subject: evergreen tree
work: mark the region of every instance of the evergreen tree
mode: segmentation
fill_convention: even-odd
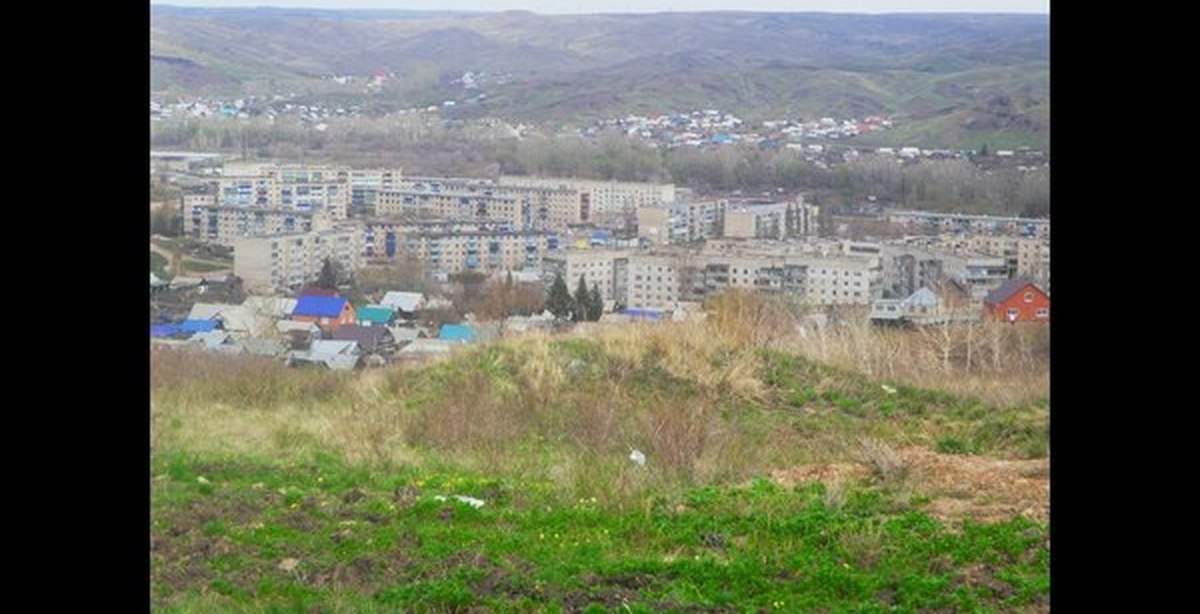
[[[591,313],[589,295],[584,276],[581,274],[578,281],[577,288],[574,294],[574,311],[572,317],[572,321],[585,321]]]
[[[338,268],[335,262],[327,257],[324,262],[315,285],[320,288],[337,291],[339,280],[339,273]]]
[[[589,307],[587,319],[591,321],[598,321],[603,314],[604,304],[597,284],[593,283],[589,298]]]
[[[573,301],[569,291],[561,274],[557,274],[550,288],[546,302],[546,306],[556,318],[562,319],[566,319],[570,318],[573,308]]]

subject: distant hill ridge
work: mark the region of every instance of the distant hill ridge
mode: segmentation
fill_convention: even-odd
[[[1014,130],[1041,139],[1049,132],[1049,30],[1047,14],[859,14],[731,12],[569,15],[545,15],[516,11],[495,13],[298,9],[211,9],[151,6],[151,66],[154,89],[183,93],[269,92],[274,88],[327,93],[336,90],[322,77],[390,72],[397,77],[372,98],[396,107],[486,96],[480,103],[457,107],[461,117],[496,115],[526,120],[568,120],[619,115],[641,109],[716,107],[748,117],[884,114],[917,123],[911,130],[970,131]],[[505,76],[467,91],[453,79],[467,70]],[[340,95],[368,95],[347,87]]]

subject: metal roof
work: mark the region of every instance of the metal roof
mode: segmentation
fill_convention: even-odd
[[[379,305],[407,312],[412,312],[421,307],[425,297],[420,293],[409,292],[389,291],[385,295]]]
[[[326,317],[338,317],[347,304],[347,299],[340,297],[307,295],[299,297],[292,313],[295,316]]]
[[[394,317],[394,310],[385,306],[368,306],[366,307],[361,307],[357,309],[356,316],[359,321],[367,321],[377,324],[388,324]]]
[[[382,343],[386,343],[389,339],[391,334],[385,326],[368,326],[346,325],[333,332],[333,339],[341,341],[354,341],[365,351],[369,352],[373,351]]]
[[[195,320],[187,319],[180,326],[180,331],[194,333],[207,332],[217,330],[218,321],[212,319],[206,320]]]
[[[984,302],[990,304],[997,304],[1006,300],[1027,285],[1033,285],[1040,292],[1042,291],[1029,278],[1014,278],[1005,282],[986,296]]]
[[[468,325],[462,324],[444,324],[441,329],[438,337],[440,340],[451,341],[471,342],[475,340],[477,335],[475,329]]]

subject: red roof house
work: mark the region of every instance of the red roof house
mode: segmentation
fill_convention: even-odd
[[[1029,279],[1018,278],[1009,280],[987,295],[984,300],[985,314],[1010,322],[1050,322],[1050,303],[1049,296]]]

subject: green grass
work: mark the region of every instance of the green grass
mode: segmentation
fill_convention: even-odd
[[[232,264],[204,262],[187,259],[185,259],[183,263],[183,268],[189,272],[208,272],[230,268]]]
[[[875,489],[852,490],[839,507],[830,507],[821,484],[789,490],[760,479],[743,486],[693,488],[677,497],[647,497],[637,509],[614,508],[606,499],[566,500],[546,481],[509,481],[480,474],[401,467],[390,471],[371,470],[323,453],[292,463],[258,458],[159,454],[152,463],[152,598],[156,610],[175,612],[214,611],[311,611],[316,607],[349,612],[461,610],[476,607],[492,611],[656,611],[704,608],[769,611],[1003,611],[1048,604],[1048,553],[1045,528],[1022,519],[993,525],[966,524],[961,531],[948,531],[918,509],[902,506]],[[436,496],[469,495],[486,501],[481,509]]]
[[[160,278],[165,280],[169,278],[166,269],[169,263],[167,259],[163,256],[154,251],[150,251],[150,271]]]
[[[157,611],[468,611],[677,611],[692,608],[749,611],[1042,611],[1048,607],[1047,527],[1022,519],[987,525],[944,526],[930,516],[938,493],[924,493],[915,479],[859,480],[785,488],[763,478],[775,470],[810,463],[857,462],[863,437],[883,448],[924,447],[952,453],[1044,459],[1049,441],[1045,401],[996,408],[971,398],[880,381],[779,352],[755,349],[713,318],[710,324],[631,328],[587,338],[529,336],[474,348],[426,367],[354,374],[289,370],[269,360],[162,352],[152,355],[152,597]],[[435,496],[474,496],[487,502],[480,510]],[[644,469],[627,460],[631,446],[646,452]]]

